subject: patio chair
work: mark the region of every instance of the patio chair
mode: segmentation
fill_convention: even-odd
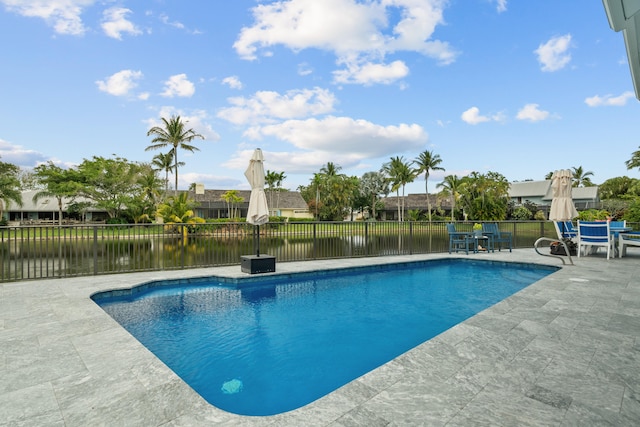
[[[483,234],[490,236],[491,247],[494,251],[497,243],[498,244],[498,248],[500,252],[503,243],[508,244],[509,251],[512,252],[512,233],[500,230],[497,223],[482,223]]]
[[[574,228],[572,221],[554,221],[554,226],[558,235],[558,239],[567,239],[576,241],[578,234],[578,230]]]
[[[472,233],[468,232],[457,231],[454,223],[447,223],[447,229],[449,236],[449,253],[456,252],[463,249],[468,256],[470,246],[473,251],[475,247]]]
[[[613,248],[614,238],[610,232],[609,221],[597,221],[593,222],[589,221],[578,221],[578,243],[577,254],[580,258],[583,246],[587,250],[592,251],[593,249],[597,250],[600,247],[607,247],[607,259],[610,259]]]
[[[640,247],[640,233],[636,232],[630,232],[628,233],[620,233],[618,239],[618,254],[620,258],[626,255],[626,246],[635,246]]]

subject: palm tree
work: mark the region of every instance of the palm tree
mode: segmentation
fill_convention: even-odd
[[[405,208],[404,197],[405,199],[405,187],[407,183],[413,182],[416,176],[415,170],[411,169],[410,163],[404,161],[404,157],[391,157],[390,162],[386,163],[383,167],[384,172],[388,175],[392,185],[391,191],[396,191],[398,202],[398,217],[399,221],[403,221],[403,216]],[[399,189],[402,188],[402,198],[400,200]]]
[[[282,183],[286,177],[286,176],[283,170],[282,172],[276,174],[276,188],[278,192],[277,195],[276,209],[279,209],[279,202],[282,184]]]
[[[632,153],[632,155],[631,159],[627,160],[625,163],[627,167],[628,171],[629,170],[633,168],[640,168],[640,149]]]
[[[189,227],[187,225],[202,223],[206,222],[204,219],[196,216],[194,210],[196,203],[192,200],[188,198],[188,192],[183,192],[177,196],[171,197],[165,202],[159,205],[156,213],[157,217],[162,218],[164,224],[171,226],[175,226],[177,230],[181,230],[182,235],[185,242],[187,237]]]
[[[18,166],[0,161],[0,220],[3,220],[3,213],[5,205],[8,206],[13,202],[22,207],[22,194],[20,190],[20,183],[19,176],[20,170]]]
[[[430,223],[432,220],[432,215],[427,183],[431,171],[440,170],[446,170],[438,165],[443,161],[438,154],[434,154],[432,151],[426,150],[420,154],[413,162],[418,168],[415,172],[418,175],[423,172],[425,176],[425,192],[427,200],[428,212],[428,219]]]
[[[169,120],[162,118],[164,124],[164,128],[156,126],[152,128],[147,132],[147,136],[155,136],[152,140],[152,145],[148,146],[144,151],[159,149],[171,146],[174,159],[175,183],[174,195],[177,196],[178,188],[178,148],[192,152],[200,150],[196,147],[189,144],[194,138],[199,138],[204,139],[204,137],[196,132],[192,129],[185,130],[184,124],[179,116],[172,116]]]
[[[271,210],[273,206],[273,192],[275,187],[277,183],[279,174],[273,171],[267,170],[265,174],[265,183],[267,186],[268,191],[269,189],[269,206]]]
[[[461,184],[461,179],[456,176],[458,175],[449,175],[444,177],[443,181],[435,186],[442,188],[442,192],[451,197],[451,221],[455,220],[454,214],[456,205],[456,202],[459,197],[459,188]]]
[[[152,164],[156,170],[163,171],[165,172],[165,194],[168,190],[168,181],[169,183],[168,175],[172,170],[174,166],[174,151],[170,150],[169,152],[165,154],[161,153],[154,156],[152,160]],[[177,166],[184,166],[185,162],[179,162]]]
[[[590,176],[594,176],[593,172],[589,171],[584,171],[580,165],[579,167],[572,167],[573,173],[573,187],[577,187],[581,186],[583,187],[587,187],[594,186],[589,177]]]
[[[343,168],[339,165],[335,165],[333,162],[329,162],[320,169],[320,173],[326,176],[327,177],[333,177],[338,176],[338,172]]]
[[[221,197],[227,204],[228,210],[228,218],[231,219],[237,217],[237,204],[245,200],[239,195],[238,190],[229,190],[224,193]]]

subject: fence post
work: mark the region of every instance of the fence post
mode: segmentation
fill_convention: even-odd
[[[96,225],[94,225],[93,228],[93,265],[94,275],[98,275],[98,230]]]
[[[314,222],[313,225],[313,259],[316,259],[317,255],[316,251],[317,247],[317,241],[316,239],[317,235],[316,226],[317,228],[317,223]]]
[[[368,256],[369,254],[369,242],[368,223],[366,220],[364,223],[364,238],[365,252],[365,256]]]
[[[409,255],[412,255],[413,253],[413,221],[409,221]]]
[[[181,233],[180,238],[181,246],[180,244],[181,252],[181,268],[184,269],[185,267],[185,253],[186,239],[187,239],[186,235],[187,231],[185,228],[186,226],[183,224],[180,229]]]

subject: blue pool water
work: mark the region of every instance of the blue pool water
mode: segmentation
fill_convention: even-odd
[[[246,415],[271,415],[295,409],[313,401],[383,364],[551,273],[555,268],[491,262],[460,260],[440,260],[362,268],[234,280],[211,277],[204,280],[153,283],[128,290],[96,294],[93,298],[99,305],[210,403],[229,412]]]

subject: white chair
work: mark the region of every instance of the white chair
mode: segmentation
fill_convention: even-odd
[[[578,246],[577,250],[579,258],[581,256],[582,248],[583,246],[587,250],[596,249],[600,247],[606,247],[607,251],[607,259],[610,259],[613,249],[614,237],[611,235],[608,221],[597,221],[593,222],[587,221],[578,221]]]
[[[636,246],[640,247],[640,233],[620,233],[618,239],[618,253],[620,258],[626,255],[626,246]]]

